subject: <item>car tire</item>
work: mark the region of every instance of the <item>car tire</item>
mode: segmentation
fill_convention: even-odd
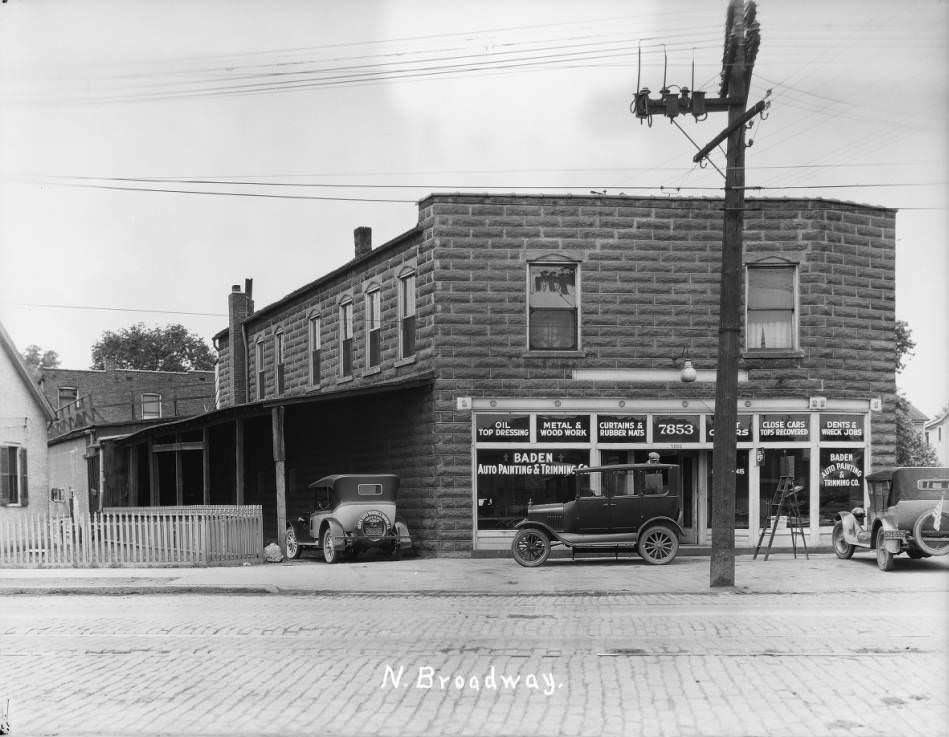
[[[288,526],[286,532],[286,558],[292,560],[297,559],[301,556],[302,549],[298,542],[295,530],[292,526]]]
[[[933,511],[926,511],[918,517],[913,527],[913,537],[916,544],[921,551],[931,556],[941,556],[949,553],[949,544],[943,544],[942,547],[934,547],[924,536],[924,528],[934,531]],[[945,511],[941,513],[940,524],[940,531],[945,530],[949,533],[949,511]]]
[[[835,555],[840,559],[845,560],[851,558],[855,549],[855,545],[847,543],[844,537],[842,523],[839,521],[834,524],[832,535],[832,545]]]
[[[895,565],[894,554],[885,548],[885,534],[883,526],[878,528],[876,535],[876,550],[877,564],[881,571],[892,571]]]
[[[328,564],[336,563],[340,558],[340,554],[336,549],[332,541],[332,537],[329,529],[325,530],[321,539],[321,546],[323,553],[324,561]]]
[[[677,555],[679,544],[677,535],[668,527],[664,525],[652,525],[642,532],[637,543],[637,552],[646,562],[652,565],[664,565],[673,561]]]
[[[548,559],[550,552],[550,540],[544,532],[538,529],[529,528],[518,531],[512,543],[512,555],[517,563],[525,567],[536,567],[541,565]]]

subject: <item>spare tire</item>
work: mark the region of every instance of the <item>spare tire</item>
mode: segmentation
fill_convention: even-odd
[[[937,529],[933,511],[928,511],[920,515],[913,526],[913,537],[920,550],[932,556],[941,556],[949,554],[949,511],[942,511],[939,517],[939,525]]]

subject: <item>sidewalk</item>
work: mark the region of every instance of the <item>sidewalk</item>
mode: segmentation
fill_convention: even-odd
[[[736,587],[711,590],[708,557],[680,557],[667,566],[650,566],[638,558],[552,559],[539,568],[525,569],[509,558],[410,558],[399,561],[369,558],[329,565],[316,558],[264,565],[194,568],[0,569],[0,595],[33,594],[93,594],[106,595],[198,593],[202,594],[443,595],[515,595],[700,594],[815,593],[853,591],[949,592],[949,557],[912,560],[901,556],[893,573],[879,571],[873,555],[857,553],[850,561],[839,560],[830,553],[811,554],[809,560],[780,551],[765,561],[740,554],[736,561]]]

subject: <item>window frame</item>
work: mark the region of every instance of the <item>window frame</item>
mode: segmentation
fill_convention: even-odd
[[[365,309],[364,318],[366,329],[366,363],[367,369],[374,369],[382,366],[382,311],[381,288],[374,284],[365,291]],[[378,344],[373,346],[374,340]],[[375,357],[373,354],[375,348]]]
[[[57,386],[57,408],[61,409],[70,404],[75,403],[78,399],[78,387],[65,385],[63,386]],[[72,392],[72,399],[66,402],[63,401],[63,391]]]
[[[414,268],[399,274],[397,281],[398,285],[398,332],[399,354],[400,360],[408,359],[415,356],[417,349],[417,272]],[[413,300],[408,300],[406,293],[406,286],[411,280]],[[407,340],[407,334],[411,329],[411,341]]]
[[[142,392],[140,399],[141,407],[141,417],[143,420],[150,419],[161,419],[163,415],[162,412],[162,394],[157,392]],[[146,404],[155,402],[157,397],[158,410],[157,415],[146,415]]]
[[[308,338],[308,360],[309,382],[311,386],[319,386],[321,382],[321,352],[322,346],[321,333],[322,323],[320,313],[313,313],[308,316],[307,324]]]
[[[23,507],[28,506],[28,475],[27,448],[22,445],[14,443],[0,444],[0,455],[12,460],[15,467],[12,472],[8,470],[5,474],[0,470],[0,506],[10,506]],[[4,488],[7,484],[7,478],[13,478],[15,488],[11,490],[15,496],[6,493]],[[3,465],[3,461],[0,457],[0,469]],[[9,459],[7,463],[9,470]]]
[[[282,395],[285,391],[285,337],[283,332],[279,330],[273,334],[273,346],[274,352],[273,359],[275,382],[275,391],[276,395]]]
[[[550,353],[569,354],[576,353],[582,350],[581,311],[582,291],[581,272],[581,263],[577,260],[557,256],[530,259],[526,263],[525,277],[526,289],[525,312],[527,329],[526,334],[526,350],[530,353]],[[574,330],[574,344],[570,347],[536,347],[532,345],[531,317],[533,312],[539,310],[568,312],[567,308],[533,308],[531,304],[531,296],[533,292],[531,273],[533,268],[542,266],[561,267],[568,267],[573,270],[574,278],[574,305],[572,309],[575,321]]]
[[[351,297],[339,303],[338,318],[339,349],[340,353],[339,362],[339,378],[349,378],[353,377],[354,361],[354,348],[353,301]]]
[[[796,352],[800,350],[800,303],[799,264],[790,261],[770,259],[746,264],[744,278],[744,352],[756,354],[779,354]],[[750,314],[758,309],[750,306],[750,290],[753,271],[762,271],[764,270],[782,270],[791,272],[791,281],[792,301],[790,325],[791,341],[789,346],[771,347],[761,347],[753,345],[753,341],[750,332]]]
[[[263,338],[258,338],[255,342],[255,360],[256,386],[257,400],[262,400],[266,395],[266,383],[265,358]]]

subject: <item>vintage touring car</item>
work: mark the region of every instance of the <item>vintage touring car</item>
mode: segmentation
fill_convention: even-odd
[[[563,545],[575,552],[635,550],[648,563],[658,565],[667,564],[676,557],[683,532],[680,526],[682,499],[679,466],[652,461],[648,463],[579,468],[572,475],[549,478],[549,496],[555,496],[555,502],[528,505],[527,517],[516,525],[517,532],[512,543],[512,554],[516,562],[525,567],[538,567],[548,559],[552,546]]]
[[[337,474],[324,477],[308,486],[314,490],[313,510],[307,519],[302,516],[288,522],[287,530],[287,557],[298,558],[305,547],[320,548],[327,563],[335,563],[343,556],[351,556],[370,548],[380,548],[396,557],[411,548],[412,542],[407,525],[396,514],[396,499],[400,481],[398,476],[391,474]]]
[[[832,536],[833,549],[838,558],[849,559],[857,548],[875,549],[879,569],[886,571],[893,570],[895,556],[904,552],[911,558],[949,555],[949,507],[945,503],[949,490],[949,468],[934,468],[900,468],[872,473],[866,477],[869,501],[868,509],[857,507],[851,511],[838,513]]]

